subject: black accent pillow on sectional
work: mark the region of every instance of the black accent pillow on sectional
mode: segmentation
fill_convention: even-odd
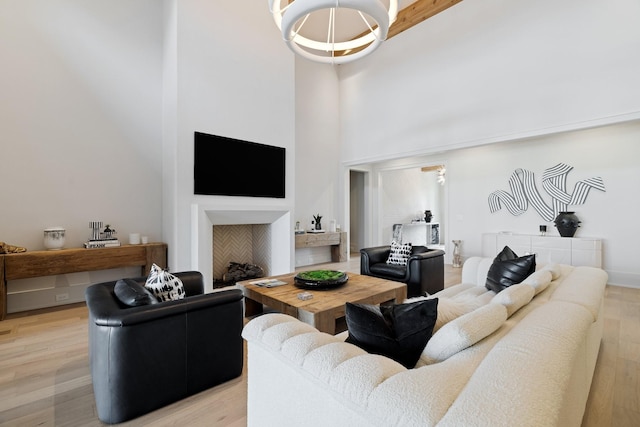
[[[346,303],[346,319],[348,334],[346,341],[355,345],[370,353],[384,355],[400,363],[409,369],[414,367],[431,336],[436,322],[438,299],[434,298],[428,300],[380,307],[375,305]]]
[[[494,260],[504,261],[518,258],[517,254],[509,247],[505,246],[500,253],[498,253]]]
[[[527,277],[534,272],[536,267],[535,254],[532,254],[519,257],[506,245],[501,252],[497,255],[488,271],[485,287],[497,293],[510,286],[521,282]]]
[[[158,301],[152,293],[142,285],[131,279],[121,279],[116,282],[114,289],[114,292],[117,298],[124,304],[128,306],[138,306],[154,304],[158,303]]]

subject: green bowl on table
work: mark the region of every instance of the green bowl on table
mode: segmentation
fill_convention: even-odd
[[[333,270],[311,270],[298,273],[294,278],[295,285],[304,289],[329,289],[338,287],[344,285],[348,280],[348,275],[344,272]]]

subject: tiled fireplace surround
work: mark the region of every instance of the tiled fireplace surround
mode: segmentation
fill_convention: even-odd
[[[256,264],[264,269],[266,275],[284,274],[290,272],[293,264],[293,236],[290,211],[279,207],[266,208],[262,207],[254,209],[231,207],[225,208],[193,204],[192,209],[192,251],[196,264],[192,268],[204,274],[206,290],[210,291],[213,287],[213,279],[221,279],[230,261]]]

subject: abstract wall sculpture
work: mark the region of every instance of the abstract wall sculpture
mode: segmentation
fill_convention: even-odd
[[[542,177],[542,187],[552,199],[548,204],[542,197],[536,185],[533,172],[520,168],[515,170],[509,180],[511,194],[503,190],[496,190],[489,195],[488,202],[491,213],[498,211],[504,205],[511,214],[515,216],[526,212],[530,203],[545,221],[552,221],[560,212],[568,210],[568,205],[580,205],[585,202],[591,188],[605,192],[604,182],[600,176],[578,181],[575,185],[571,193],[567,193],[567,176],[573,167],[563,163],[559,164],[545,170]]]

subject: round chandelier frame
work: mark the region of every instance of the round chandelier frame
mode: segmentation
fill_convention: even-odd
[[[396,19],[398,4],[397,0],[390,0],[388,9],[380,0],[293,0],[269,0],[269,6],[275,22],[282,33],[283,38],[291,50],[304,58],[321,63],[340,64],[350,62],[363,57],[373,52],[387,38],[389,27]],[[345,41],[335,41],[336,11],[341,8],[353,9],[358,12],[369,31],[353,39]],[[310,15],[314,13],[325,9],[329,9],[329,18],[326,41],[316,40],[301,35],[300,32]],[[367,15],[375,22],[369,23],[363,14]]]

